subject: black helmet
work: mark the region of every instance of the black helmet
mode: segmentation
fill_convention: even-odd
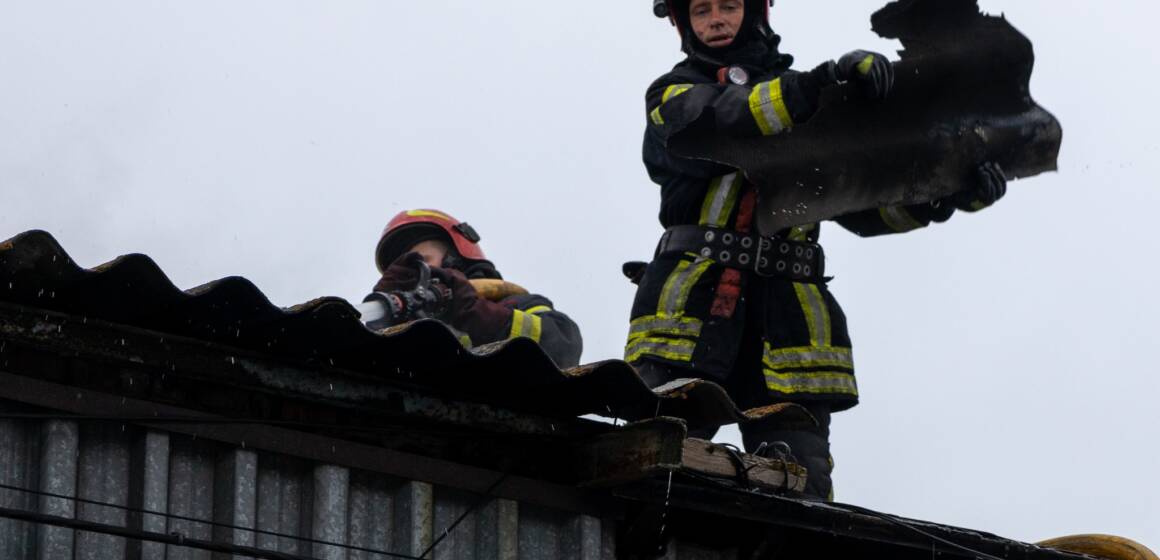
[[[660,18],[668,18],[673,25],[677,28],[682,40],[682,50],[691,55],[695,43],[689,20],[689,8],[692,0],[653,0],[653,13]],[[744,0],[745,6],[745,22],[740,34],[743,38],[747,36],[769,39],[774,36],[769,20],[770,7],[774,5],[774,0]]]

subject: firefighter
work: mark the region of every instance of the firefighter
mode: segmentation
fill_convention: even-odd
[[[554,309],[552,302],[541,295],[529,294],[514,285],[494,282],[488,284],[501,286],[491,299],[483,296],[475,285],[502,280],[501,275],[479,246],[480,236],[471,226],[437,210],[418,209],[401,212],[390,221],[383,233],[376,250],[376,263],[382,275],[369,298],[391,303],[386,308],[390,313],[368,326],[379,329],[423,318],[435,318],[449,325],[468,347],[523,337],[536,341],[560,368],[578,366],[582,350],[582,339],[577,325],[566,315]],[[427,272],[434,280],[432,289],[423,289],[420,281]]]
[[[676,25],[685,59],[647,88],[643,159],[651,179],[661,187],[660,221],[666,229],[653,260],[637,279],[640,285],[633,305],[626,358],[653,387],[680,378],[697,377],[719,382],[743,409],[781,402],[803,404],[819,422],[815,430],[786,430],[769,420],[745,423],[740,426],[746,450],[789,448],[795,459],[810,471],[806,493],[832,500],[832,462],[828,441],[831,414],[855,406],[859,400],[845,315],[827,288],[817,223],[774,232],[758,231],[753,217],[758,193],[737,170],[705,161],[676,157],[667,148],[668,141],[688,126],[709,127],[721,135],[770,135],[784,133],[812,117],[824,87],[843,82],[857,82],[866,97],[884,99],[893,85],[893,67],[883,55],[857,50],[805,72],[791,71],[792,57],[778,51],[780,39],[770,27],[768,0],[654,0],[654,11]],[[950,198],[931,203],[878,209],[835,218],[835,222],[861,236],[902,233],[949,219],[956,209],[975,211],[995,203],[1006,191],[1006,181],[997,165],[987,163],[978,168],[976,186]],[[725,250],[701,254],[707,244]],[[693,435],[711,438],[716,429]]]

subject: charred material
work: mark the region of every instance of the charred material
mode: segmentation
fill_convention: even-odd
[[[905,49],[895,66],[896,82],[892,95],[882,102],[868,101],[852,83],[828,88],[814,117],[787,133],[763,138],[729,138],[694,127],[672,141],[673,150],[682,156],[713,161],[741,169],[760,191],[759,224],[766,233],[832,218],[862,210],[938,200],[970,186],[976,167],[985,162],[999,162],[1009,180],[1054,171],[1063,133],[1059,121],[1032,100],[1028,87],[1035,59],[1031,42],[1003,18],[981,14],[975,0],[898,0],[878,11],[872,18],[874,31],[885,38],[900,39]]]

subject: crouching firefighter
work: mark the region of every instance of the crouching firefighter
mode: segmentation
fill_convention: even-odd
[[[891,91],[894,69],[883,55],[857,50],[805,73],[791,70],[792,57],[778,51],[779,38],[769,25],[769,0],[654,0],[654,11],[677,26],[686,58],[647,89],[643,159],[651,179],[661,187],[660,221],[666,229],[652,262],[634,274],[626,265],[626,273],[640,284],[632,309],[626,358],[652,387],[680,378],[704,378],[721,384],[742,409],[789,401],[806,407],[819,422],[815,430],[786,430],[772,420],[748,422],[740,426],[746,450],[785,449],[773,442],[788,443],[795,460],[809,470],[806,493],[832,500],[832,462],[828,440],[831,414],[856,406],[859,397],[846,318],[828,289],[818,223],[777,231],[760,231],[754,216],[759,194],[737,170],[702,160],[677,157],[668,150],[668,141],[687,127],[710,127],[717,135],[780,135],[812,117],[824,87],[841,82],[857,82],[870,99],[884,99]],[[996,164],[979,167],[973,188],[942,201],[866,211],[835,218],[836,223],[863,237],[906,232],[949,219],[956,208],[974,212],[995,202],[1006,192],[1006,182]],[[695,436],[712,438],[715,428]]]
[[[370,328],[378,330],[420,319],[435,319],[449,325],[467,347],[523,337],[536,341],[560,368],[578,366],[582,350],[582,339],[577,325],[566,315],[554,309],[552,301],[503,280],[493,263],[487,259],[479,245],[480,237],[471,226],[437,210],[409,210],[396,215],[384,230],[376,251],[376,263],[382,275],[364,304],[364,318]],[[373,314],[368,315],[366,302],[376,303]]]

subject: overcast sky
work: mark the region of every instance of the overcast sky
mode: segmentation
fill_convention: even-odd
[[[484,235],[484,248],[508,278],[553,298],[585,331],[585,361],[620,357],[634,288],[619,275],[622,261],[648,258],[661,231],[656,216],[659,196],[640,163],[644,87],[680,59],[676,32],[651,14],[649,0],[543,1],[261,0],[129,1],[0,0],[0,240],[32,228],[50,230],[81,265],[94,266],[126,252],[147,253],[184,289],[231,274],[248,277],[281,306],[329,294],[360,300],[376,279],[372,252],[382,227],[395,212],[412,207],[439,207],[472,223]],[[837,415],[832,426],[838,500],[1031,541],[1084,531],[1121,534],[1160,548],[1160,415],[1157,411],[1156,318],[1159,312],[1156,218],[1160,157],[1155,100],[1160,68],[1153,27],[1160,10],[1142,1],[983,0],[986,11],[1003,13],[1034,40],[1039,59],[1032,87],[1035,98],[1062,120],[1065,135],[1059,173],[1014,183],[1004,201],[988,211],[903,236],[862,240],[831,225],[822,229],[833,290],[849,316],[863,399],[859,408]],[[869,31],[869,16],[882,0],[780,1],[772,13],[784,46],[805,69],[854,48],[897,49]]]

